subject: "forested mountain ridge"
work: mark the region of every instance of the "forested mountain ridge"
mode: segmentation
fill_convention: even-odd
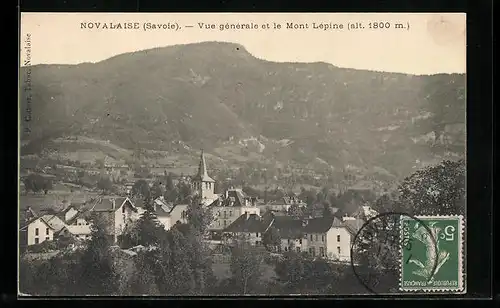
[[[197,44],[181,45],[123,54],[95,64],[63,65],[39,65],[21,69],[21,77],[31,70],[31,91],[21,91],[21,116],[26,115],[26,93],[31,95],[31,122],[21,121],[23,132],[28,125],[31,133],[22,135],[22,142],[32,146],[24,147],[24,154],[55,146],[50,141],[65,136],[82,136],[104,140],[125,150],[145,149],[196,155],[201,147],[228,164],[239,164],[243,160],[270,165],[293,165],[320,170],[325,168],[342,169],[351,166],[359,168],[381,168],[397,176],[404,176],[422,164],[465,155],[465,75],[447,74],[420,76],[339,68],[327,63],[276,63],[258,59],[247,52],[243,46],[230,43],[207,42]]]

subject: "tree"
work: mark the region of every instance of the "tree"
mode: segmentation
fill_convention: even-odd
[[[314,259],[292,252],[284,253],[284,258],[277,263],[275,269],[278,279],[284,286],[285,293],[297,293],[314,294],[331,293],[337,283],[340,276],[340,271],[338,267],[322,259]]]
[[[322,216],[325,217],[331,217],[334,213],[332,212],[331,205],[329,201],[325,200],[322,204],[323,208],[322,213],[323,211]]]
[[[168,233],[165,239],[160,246],[160,248],[155,269],[157,285],[161,294],[176,295],[186,295],[193,294],[196,288],[194,272],[190,265],[190,260],[193,256],[190,253],[185,236],[177,228],[173,227]]]
[[[374,292],[381,293],[386,293],[397,288],[397,284],[399,275],[399,269],[401,265],[400,246],[399,244],[400,232],[399,228],[389,227],[387,226],[399,226],[399,215],[384,215],[372,220],[361,229],[357,233],[356,239],[352,246],[353,254],[352,253],[353,262],[358,265],[355,269],[358,278],[363,284]]]
[[[51,187],[51,183],[49,184],[46,183],[47,181],[44,177],[38,174],[31,173],[23,181],[26,191],[32,191],[33,193],[37,193],[41,191],[44,191],[50,187]]]
[[[132,188],[131,194],[136,197],[149,198],[150,196],[150,189],[149,185],[146,181],[141,179],[142,180],[137,180],[134,184]]]
[[[107,233],[107,225],[105,220],[101,217],[93,214],[91,228],[91,238],[79,262],[80,268],[78,276],[78,289],[82,294],[91,295],[111,295],[116,294],[118,287],[118,283],[117,275],[113,267],[113,260],[110,251],[111,241],[110,237]]]
[[[174,190],[173,176],[172,173],[169,172],[167,176],[166,177],[165,182],[165,187],[166,191],[170,191]]]
[[[52,180],[48,179],[44,179],[42,186],[42,190],[44,191],[44,194],[47,194],[49,190],[53,189],[53,185]]]
[[[136,270],[131,280],[130,289],[130,293],[133,295],[146,295],[151,296],[160,295],[156,277],[155,272],[154,259],[156,255],[150,251],[146,251],[138,254],[134,261]]]
[[[192,192],[191,185],[182,181],[179,181],[177,184],[177,193],[178,191],[177,198],[177,203],[190,203],[191,199]]]
[[[377,199],[373,206],[374,210],[375,210],[379,213],[396,212],[403,212],[406,210],[405,209],[401,207],[401,203],[393,198],[388,194],[384,194]]]
[[[422,170],[417,171],[402,181],[398,188],[400,194],[400,203],[407,213],[419,215],[457,215],[465,213],[465,160],[458,161],[443,161],[439,165],[428,167]]]
[[[210,208],[204,208],[199,198],[194,198],[186,209],[189,224],[193,226],[195,230],[201,234],[204,234],[208,226],[213,222],[214,218],[213,214]]]
[[[243,295],[254,292],[259,288],[259,280],[262,275],[262,269],[261,267],[264,260],[262,253],[257,250],[256,247],[252,246],[242,239],[237,241],[237,244],[232,248],[230,268],[232,275],[232,279],[236,292]]]
[[[309,206],[313,205],[316,201],[317,193],[315,189],[313,188],[312,187],[309,191],[304,189],[302,190],[300,195],[299,196],[300,199],[307,203],[308,207]]]
[[[110,192],[113,188],[113,184],[109,178],[110,177],[101,177],[97,183],[97,188],[100,189],[104,193]]]
[[[186,252],[188,256],[188,263],[193,275],[194,288],[193,291],[196,294],[206,294],[209,288],[208,288],[215,278],[212,271],[211,252],[208,246],[203,240],[203,233],[198,230],[195,226],[190,223],[186,224],[179,224],[175,226],[175,229],[179,231],[183,236],[183,248]]]
[[[99,159],[95,159],[95,164],[98,169],[104,169],[105,167],[105,160],[101,158],[97,158]]]
[[[159,197],[164,195],[165,191],[165,190],[162,185],[161,182],[155,181],[152,186],[150,190],[151,196],[154,199],[159,198]]]
[[[67,260],[60,256],[56,256],[46,261],[40,262],[32,260],[28,261],[22,256],[19,263],[20,277],[19,286],[21,292],[32,295],[58,296],[74,294],[75,289],[74,288],[75,276],[73,276],[73,267],[71,263]]]
[[[279,233],[278,229],[273,226],[272,226],[264,233],[263,238],[263,243],[264,245],[267,250],[276,251],[276,248],[280,246],[281,244],[281,237]]]
[[[142,214],[137,223],[137,228],[138,244],[145,246],[158,246],[162,240],[163,237],[166,236],[165,230],[158,220],[153,207],[151,198],[146,197],[144,201],[145,210]]]

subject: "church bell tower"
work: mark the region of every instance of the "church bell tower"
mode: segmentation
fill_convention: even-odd
[[[202,200],[205,199],[211,199],[215,197],[214,189],[215,187],[215,181],[208,174],[206,164],[205,155],[202,149],[201,153],[199,165],[197,174],[193,179],[193,187],[196,193],[200,196]]]

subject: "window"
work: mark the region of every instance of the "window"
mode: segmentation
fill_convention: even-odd
[[[301,252],[301,248],[300,247],[296,247],[296,252],[299,253]]]
[[[309,249],[309,254],[313,257],[315,257],[315,248],[313,247]]]
[[[318,235],[316,233],[315,237],[315,241],[318,241]]]
[[[35,244],[39,244],[39,239],[37,238],[35,238]]]
[[[38,236],[39,234],[39,229],[37,228],[35,228],[35,236]]]
[[[322,237],[321,241],[324,242],[325,242],[325,235],[322,235]]]
[[[45,241],[46,239],[48,242],[49,238],[50,237],[45,237]]]
[[[340,235],[337,235],[337,242],[340,242]]]
[[[341,249],[339,245],[337,248],[337,252],[340,256],[341,252]]]
[[[288,247],[286,245],[284,248],[285,252],[288,251]]]
[[[287,242],[288,242],[289,245],[291,242],[289,238]]]
[[[313,235],[311,233],[310,238],[311,243],[313,240]]]
[[[229,216],[231,217],[233,215],[231,210],[230,212],[229,210]]]
[[[227,213],[228,212],[224,211],[224,218],[227,218]]]
[[[223,222],[224,227],[226,227],[227,223],[225,219]]]
[[[125,206],[122,206],[122,212],[124,215],[125,211]]]
[[[256,237],[259,237],[259,233],[256,233]]]
[[[299,239],[299,244],[302,244],[302,239]]]
[[[320,247],[319,249],[320,253],[320,256],[323,257],[325,256],[324,251],[324,247]]]
[[[220,226],[220,221],[219,220],[217,221],[219,228]]]
[[[46,235],[49,235],[49,228],[46,228]]]

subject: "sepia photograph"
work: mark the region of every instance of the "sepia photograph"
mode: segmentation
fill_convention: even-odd
[[[19,41],[19,145],[18,296],[201,296],[261,296],[462,294],[466,292],[466,15],[462,13],[327,14],[311,13],[21,13]]]

